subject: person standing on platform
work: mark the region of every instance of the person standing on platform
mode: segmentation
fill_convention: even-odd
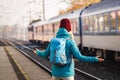
[[[96,57],[90,56],[88,56],[82,55],[78,48],[76,43],[73,38],[73,36],[71,30],[71,24],[69,19],[65,18],[61,20],[60,23],[59,29],[57,33],[56,34],[56,38],[62,38],[66,39],[65,48],[65,53],[67,58],[69,58],[68,62],[67,60],[66,62],[70,63],[63,66],[59,66],[54,64],[52,64],[52,80],[74,80],[75,71],[74,70],[74,62],[73,57],[76,59],[80,60],[78,61],[89,62],[103,62],[104,60],[105,59]],[[52,55],[50,54],[54,53],[52,51],[54,46],[51,46],[51,41],[53,40],[51,40],[48,46],[45,51],[39,51],[41,50],[34,51],[34,53],[42,57],[49,58],[47,57],[54,58],[50,56]]]

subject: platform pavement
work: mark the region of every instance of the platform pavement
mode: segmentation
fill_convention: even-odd
[[[5,48],[0,46],[0,80],[18,80],[17,75],[16,75],[12,66],[10,62],[4,49]]]
[[[32,61],[27,58],[22,54],[21,53],[11,46],[7,46],[5,47],[9,52],[9,53],[12,57],[16,63],[19,67],[19,68],[23,74],[25,76],[26,80],[52,80],[51,77],[51,75],[50,75],[41,68],[34,63]],[[4,47],[0,47],[0,80],[19,80],[17,77],[15,72],[14,69],[13,69],[11,64],[8,58],[6,53],[5,52]]]

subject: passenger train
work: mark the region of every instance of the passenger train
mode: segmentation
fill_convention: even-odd
[[[40,44],[48,43],[55,35],[58,30],[61,18],[69,18],[71,22],[72,27],[72,31],[74,35],[74,39],[76,42],[81,52],[86,55],[91,55],[98,56],[102,57],[108,61],[115,61],[120,62],[120,0],[102,0],[101,2],[87,6],[87,7],[74,11],[71,12],[60,16],[54,17],[49,20],[45,21],[41,21],[33,24],[29,28],[29,40],[33,42],[37,42]]]

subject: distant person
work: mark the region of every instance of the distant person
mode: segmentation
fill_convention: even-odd
[[[62,38],[66,39],[65,48],[65,53],[67,58],[70,58],[66,60],[68,61],[64,61],[67,63],[68,63],[68,64],[61,66],[54,64],[52,64],[52,79],[55,80],[74,80],[75,71],[74,70],[74,62],[73,57],[79,60],[79,61],[88,62],[103,62],[104,60],[104,59],[96,57],[89,56],[85,56],[81,54],[73,38],[73,36],[71,30],[71,25],[69,19],[65,18],[61,20],[60,23],[59,29],[56,35],[56,39],[57,37],[59,41],[59,39],[64,39]],[[42,57],[49,58],[47,57],[53,58],[54,58],[54,57],[50,55],[54,54],[53,49],[57,46],[52,46],[52,40],[51,40],[46,50],[44,51],[39,51],[41,50],[34,51],[34,53]],[[53,59],[51,60],[50,58],[51,61],[55,59]],[[53,43],[56,44],[58,43]]]

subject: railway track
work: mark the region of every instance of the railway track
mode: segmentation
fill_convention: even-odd
[[[38,56],[33,54],[33,49],[30,48],[26,46],[22,45],[20,44],[22,43],[18,43],[11,41],[13,42],[9,42],[9,44],[10,44],[15,47],[15,48],[21,52],[26,56],[33,61],[38,65],[44,69],[50,74],[51,74],[51,62],[50,64],[49,59],[45,59],[41,57],[41,58]],[[93,75],[81,70],[77,68],[75,68],[76,73],[75,78],[75,80],[80,80],[78,79],[83,80],[103,80]],[[37,47],[36,45],[35,47]]]
[[[101,63],[90,63],[80,62],[76,62],[75,71],[76,71],[75,80],[80,80],[78,79],[83,80],[120,80],[120,72],[118,70],[120,69],[113,69],[107,65],[108,66],[102,65],[101,67]],[[22,42],[20,41],[15,41],[16,42],[18,43],[14,43],[14,41],[13,42],[12,44],[17,46],[20,50],[26,52],[24,53],[30,56],[34,59],[36,60],[33,60],[34,62],[37,61],[36,65],[37,64],[40,66],[39,64],[41,64],[48,68],[50,70],[44,69],[49,72],[50,75],[51,73],[51,62],[50,64],[49,59],[45,59],[36,55],[34,55],[32,51],[33,51],[33,49],[37,47],[37,48],[40,46],[36,45],[30,44],[23,41]],[[25,45],[20,45],[23,44]],[[28,46],[23,46],[26,45]]]
[[[76,62],[75,71],[76,71],[75,80],[120,80],[120,74],[118,70],[116,69],[109,68],[109,67],[104,65],[104,67],[102,64],[102,67],[100,62],[100,64],[98,63],[88,63]],[[42,68],[46,70],[46,72],[47,70],[50,75],[51,73],[51,62],[50,64],[49,59],[45,59],[36,55],[33,54],[33,49],[37,47],[38,48],[39,46],[27,43],[23,41],[24,42],[19,41],[18,43],[12,42],[13,43],[9,42],[13,45],[17,47],[16,48],[20,49],[22,53],[32,60],[33,61],[38,65],[41,66],[42,64]],[[25,45],[20,45],[23,44]],[[23,46],[26,45],[28,46]]]

